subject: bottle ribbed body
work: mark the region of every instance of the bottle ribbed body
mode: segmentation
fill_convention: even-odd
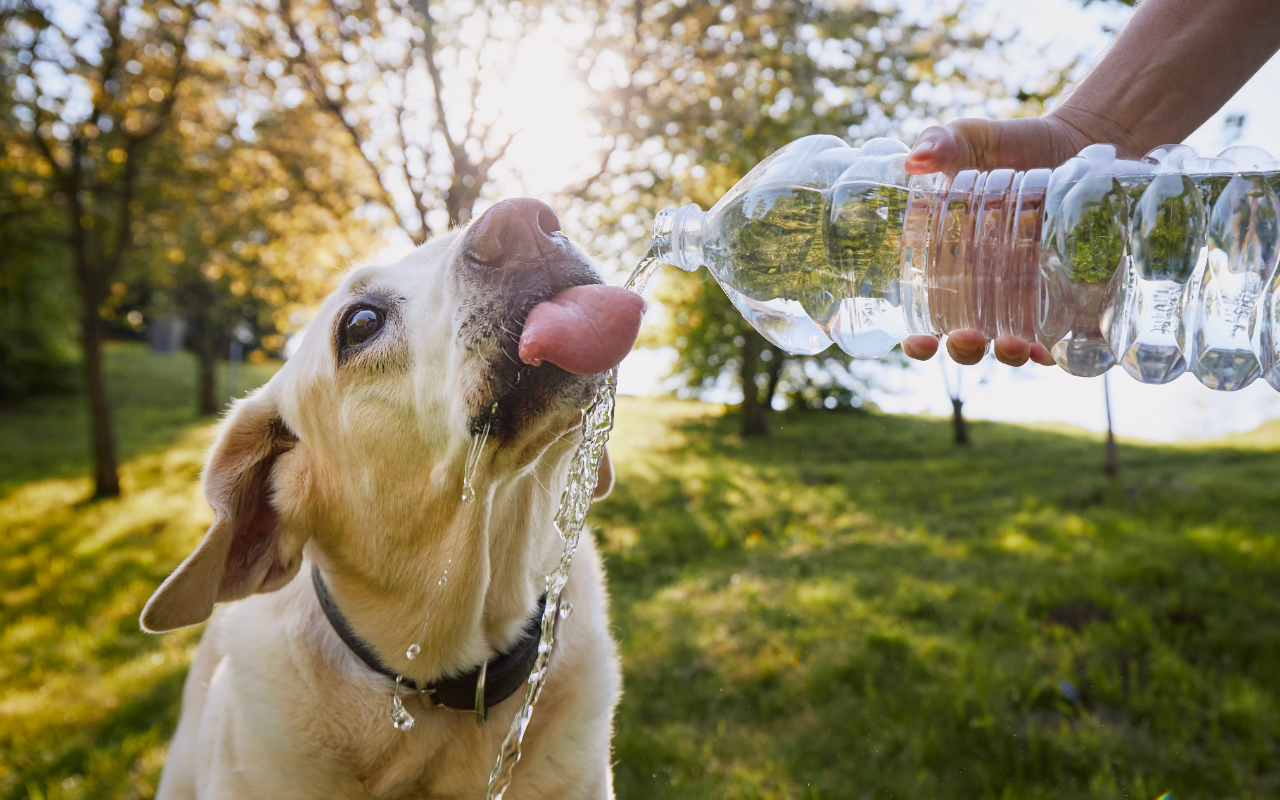
[[[1211,389],[1239,389],[1261,375],[1280,390],[1280,305],[1275,276],[1280,239],[1280,164],[1255,148],[1232,148],[1215,158],[1201,158],[1182,145],[1160,148],[1141,160],[1119,159],[1109,145],[1094,145],[1057,169],[964,171],[954,175],[907,176],[903,168],[907,147],[893,140],[875,140],[855,149],[835,137],[815,136],[797,140],[765,160],[706,213],[694,205],[662,212],[654,223],[654,248],[660,260],[688,269],[707,266],[743,316],[774,344],[793,354],[815,354],[834,343],[854,357],[877,358],[910,334],[942,334],[973,328],[991,338],[1006,334],[1045,344],[1061,367],[1078,376],[1096,376],[1117,364],[1145,383],[1166,383],[1188,370]]]

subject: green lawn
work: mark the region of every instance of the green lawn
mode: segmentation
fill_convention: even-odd
[[[771,440],[744,443],[716,407],[623,398],[612,447],[619,485],[594,516],[609,565],[615,626],[624,657],[626,692],[617,723],[615,768],[619,798],[1143,798],[1272,798],[1280,796],[1280,525],[1272,521],[1280,490],[1280,443],[1274,433],[1192,448],[1126,445],[1121,482],[1101,476],[1102,445],[1092,437],[988,423],[973,424],[971,449],[952,447],[948,420],[827,413],[781,415]],[[0,777],[0,798],[150,797],[177,712],[178,692],[199,632],[150,637],[137,633],[136,614],[152,589],[197,540],[210,517],[195,480],[212,429],[189,410],[191,363],[117,348],[110,359],[122,404],[119,425],[128,461],[123,499],[88,505],[80,418],[69,421],[70,399],[0,411]]]

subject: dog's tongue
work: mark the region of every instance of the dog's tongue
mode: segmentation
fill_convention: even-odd
[[[601,285],[584,285],[570,288],[535,306],[528,316],[519,345],[519,356],[524,363],[536,366],[547,360],[575,374],[596,374],[616,366],[630,350],[638,334],[645,303],[638,294],[625,289]]]

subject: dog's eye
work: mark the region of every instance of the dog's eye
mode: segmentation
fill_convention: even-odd
[[[367,341],[381,329],[383,322],[382,315],[372,309],[364,308],[356,311],[349,316],[344,326],[343,336],[344,340],[344,346],[353,346],[361,344]]]

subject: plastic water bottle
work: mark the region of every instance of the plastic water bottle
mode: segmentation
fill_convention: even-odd
[[[706,265],[742,315],[771,342],[791,354],[816,354],[834,343],[855,358],[878,358],[910,334],[944,334],[967,327],[993,336],[1010,334],[1045,345],[1062,368],[1074,375],[1096,377],[1117,364],[1142,383],[1167,383],[1189,369],[1206,387],[1239,390],[1261,375],[1280,391],[1280,294],[1275,266],[1280,252],[1280,162],[1259,148],[1233,147],[1210,159],[1181,144],[1158,148],[1139,160],[1120,159],[1111,145],[1092,145],[1057,169],[974,171],[909,177],[903,166],[909,148],[893,139],[874,139],[856,148],[831,135],[798,139],[762,161],[707,212],[694,205],[661,211],[654,222],[653,254],[663,262],[691,271]]]

